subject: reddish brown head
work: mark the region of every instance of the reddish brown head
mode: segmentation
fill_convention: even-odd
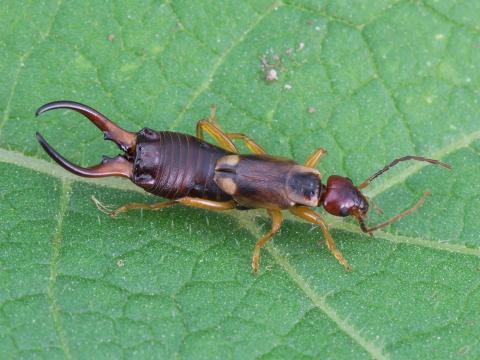
[[[362,231],[372,235],[373,231],[383,228],[409,214],[421,206],[426,197],[429,193],[425,192],[424,196],[412,207],[382,223],[371,227],[367,227],[364,221],[369,209],[369,203],[366,196],[362,194],[361,190],[367,187],[371,182],[394,166],[401,162],[410,160],[427,162],[432,164],[441,166],[451,170],[451,166],[436,160],[418,156],[404,156],[393,161],[382,169],[371,176],[358,186],[355,186],[349,178],[334,175],[329,177],[324,191],[320,199],[318,206],[323,206],[327,212],[333,215],[342,217],[353,216],[358,220]]]
[[[369,207],[368,201],[358,188],[354,185],[350,179],[342,176],[334,175],[328,178],[326,188],[320,200],[321,204],[325,209],[329,213],[336,216],[346,217],[351,215],[364,217],[368,211]]]

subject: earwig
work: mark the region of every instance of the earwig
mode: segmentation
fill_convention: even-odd
[[[90,167],[81,167],[70,162],[53,149],[37,131],[36,135],[40,144],[50,157],[66,170],[83,177],[102,177],[115,176],[126,177],[149,193],[169,200],[154,204],[130,203],[110,212],[112,218],[131,209],[145,209],[156,210],[178,204],[210,210],[223,210],[234,209],[245,210],[259,208],[265,208],[272,220],[271,230],[259,239],[255,246],[252,259],[252,268],[255,273],[259,269],[260,250],[279,230],[283,221],[282,210],[288,210],[294,215],[319,226],[323,233],[328,248],[347,271],[352,268],[337,248],[323,217],[310,207],[322,207],[330,214],[341,217],[353,216],[358,222],[362,231],[370,234],[395,222],[415,211],[423,204],[428,192],[412,207],[380,224],[368,227],[365,223],[370,203],[361,190],[369,186],[372,181],[399,163],[405,161],[421,161],[451,169],[451,166],[440,161],[418,156],[407,156],[396,159],[356,187],[349,178],[336,175],[329,176],[325,185],[321,180],[321,174],[315,167],[327,151],[319,148],[301,165],[292,160],[268,155],[262,147],[243,133],[224,133],[217,124],[214,106],[209,118],[198,121],[196,129],[196,137],[178,132],[158,131],[145,128],[136,133],[126,131],[95,110],[85,105],[70,101],[56,101],[42,106],[37,110],[36,116],[51,110],[65,108],[79,112],[86,117],[104,133],[104,139],[113,141],[124,153],[113,158],[105,157],[100,164]],[[233,140],[242,140],[252,154],[240,154]],[[219,145],[214,145],[204,141],[204,132],[208,133]]]

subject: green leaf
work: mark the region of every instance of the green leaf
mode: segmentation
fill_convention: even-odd
[[[365,358],[388,359],[480,358],[480,244],[478,219],[480,214],[480,100],[480,4],[474,1],[313,1],[309,0],[259,1],[109,1],[48,1],[4,3],[0,15],[0,183],[0,357],[5,358],[273,358]],[[254,241],[271,226],[263,211],[214,213],[179,206],[156,212],[130,212],[114,220],[97,210],[91,196],[113,207],[135,201],[157,202],[123,180],[95,181],[77,178],[50,161],[33,137],[37,129],[66,157],[82,164],[96,164],[102,154],[116,154],[114,149],[89,122],[70,111],[59,111],[34,119],[35,108],[51,100],[70,99],[91,105],[129,130],[148,127],[193,133],[197,120],[208,115],[210,104],[218,105],[219,122],[224,130],[247,133],[273,154],[292,157],[301,162],[318,146],[330,151],[319,166],[321,173],[347,175],[357,184],[395,158],[408,154],[429,156],[453,164],[453,172],[419,163],[401,164],[370,186],[367,192],[389,217],[413,205],[427,189],[432,194],[417,212],[370,237],[362,235],[354,222],[326,216],[337,244],[354,269],[346,274],[326,248],[320,230],[289,217],[276,237],[262,251],[260,275],[251,275],[250,264]],[[266,71],[275,68],[278,80],[266,81]],[[368,223],[378,223],[384,218],[373,214]]]

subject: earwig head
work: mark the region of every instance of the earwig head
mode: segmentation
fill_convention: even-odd
[[[126,131],[115,124],[99,112],[83,104],[70,101],[58,101],[42,105],[36,112],[37,116],[50,110],[64,108],[71,109],[80,113],[86,117],[100,129],[104,134],[104,139],[113,141],[125,153],[114,158],[105,157],[101,163],[95,166],[87,168],[76,165],[67,160],[54,150],[41,135],[37,132],[36,137],[40,144],[50,157],[67,170],[77,175],[85,177],[94,177],[121,176],[131,178],[133,171],[133,164],[132,160],[135,154],[137,134]]]
[[[319,206],[322,205],[329,214],[343,217],[352,215],[358,218],[359,217],[363,218],[366,214],[368,212],[369,206],[367,199],[361,192],[352,182],[349,178],[333,175],[328,178],[325,192],[321,198]]]
[[[328,178],[326,190],[318,206],[323,205],[326,211],[337,216],[354,216],[358,221],[362,231],[371,235],[375,231],[391,224],[408,215],[420,207],[429,193],[425,192],[421,199],[412,207],[382,223],[377,225],[368,227],[364,221],[369,208],[369,204],[367,198],[362,194],[360,190],[366,188],[371,182],[394,166],[401,162],[410,160],[427,162],[436,165],[441,166],[450,170],[451,166],[440,161],[419,156],[413,156],[409,155],[396,159],[382,169],[371,176],[358,186],[353,185],[352,181],[347,178],[339,176],[331,176]]]

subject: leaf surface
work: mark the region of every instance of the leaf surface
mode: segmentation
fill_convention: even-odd
[[[0,172],[0,210],[2,217],[0,236],[0,357],[97,358],[327,358],[348,359],[479,358],[480,354],[480,258],[479,217],[480,85],[479,6],[477,2],[437,1],[253,1],[145,2],[44,1],[25,4],[6,2],[0,15]],[[354,268],[346,274],[326,248],[320,230],[289,217],[274,240],[262,252],[260,275],[249,273],[253,244],[270,225],[262,211],[213,213],[178,206],[157,212],[130,212],[115,220],[98,211],[90,197],[116,207],[132,201],[156,202],[122,180],[90,181],[70,175],[51,162],[35,141],[34,130],[40,131],[66,157],[83,165],[97,163],[101,155],[116,153],[89,122],[69,111],[58,111],[34,120],[34,110],[45,102],[68,98],[91,105],[125,128],[135,130],[145,127],[193,133],[196,121],[208,115],[210,104],[217,104],[219,121],[224,130],[249,134],[272,154],[292,157],[301,162],[319,145],[329,150],[319,167],[323,175],[338,174],[348,176],[357,184],[395,158],[408,154],[429,156],[453,164],[454,172],[418,163],[402,164],[371,185],[367,192],[389,217],[413,205],[426,189],[432,193],[420,210],[371,237],[362,235],[355,223],[326,216],[338,247]],[[276,70],[278,80],[266,81],[267,71]],[[372,213],[371,224],[383,219]]]

